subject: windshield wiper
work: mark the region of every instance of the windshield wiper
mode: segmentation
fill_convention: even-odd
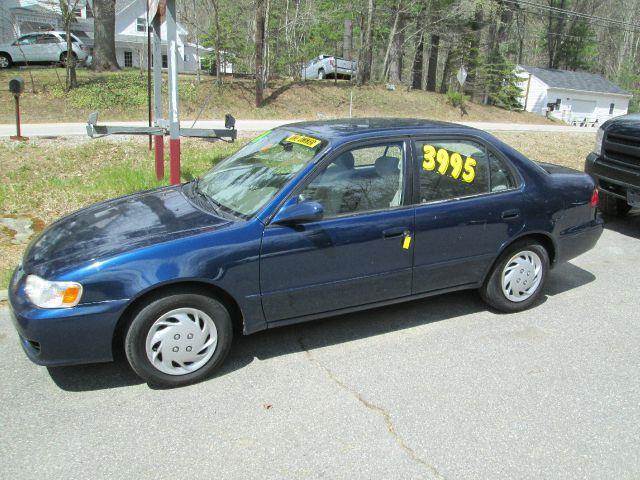
[[[199,181],[200,183],[200,176],[194,180],[193,191],[200,197],[205,200],[205,201],[214,211],[217,215],[224,216],[222,210],[221,205],[214,200],[200,188]]]

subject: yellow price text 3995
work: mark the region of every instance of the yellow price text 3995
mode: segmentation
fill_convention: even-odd
[[[470,184],[474,181],[476,174],[475,168],[477,164],[476,160],[468,155],[463,161],[462,155],[456,152],[450,152],[443,148],[436,149],[433,145],[425,144],[423,147],[423,159],[422,166],[425,171],[436,171],[441,175],[446,175],[448,171],[451,177]]]

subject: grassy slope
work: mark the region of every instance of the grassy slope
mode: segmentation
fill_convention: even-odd
[[[80,87],[65,95],[62,89],[64,71],[58,67],[0,71],[0,85],[6,85],[10,78],[19,75],[25,79],[27,92],[22,97],[23,122],[28,123],[57,122],[84,122],[91,111],[99,111],[101,120],[145,120],[147,114],[146,97],[146,80],[138,70],[132,69],[116,73],[95,74],[85,69],[78,70]],[[225,113],[232,113],[236,118],[247,119],[277,118],[288,119],[314,119],[320,117],[348,117],[351,86],[347,81],[339,81],[336,86],[332,81],[298,83],[283,81],[273,81],[265,103],[259,110],[254,107],[253,81],[228,78],[222,86],[215,86],[213,77],[203,75],[200,84],[192,74],[180,77],[180,97],[181,119],[193,119],[200,113],[201,119],[221,119]],[[444,95],[421,91],[408,91],[403,87],[388,92],[382,85],[353,88],[353,116],[395,116],[429,118],[440,120],[460,120],[459,110],[446,104]],[[528,113],[510,112],[493,107],[470,104],[464,120],[524,123],[547,123],[545,118]],[[13,103],[9,92],[3,89],[0,93],[0,123],[14,123]],[[33,75],[34,94],[29,73]]]
[[[24,144],[4,141],[0,141],[0,215],[12,215],[29,216],[37,220],[37,224],[46,225],[59,217],[88,204],[127,193],[160,185],[153,173],[153,158],[142,139],[134,141],[112,141],[106,140],[86,141],[39,140]],[[581,169],[586,155],[591,149],[593,141],[591,134],[507,133],[503,132],[496,135],[535,160],[552,162]],[[183,141],[182,173],[185,180],[201,174],[222,158],[236,150],[246,139],[234,144],[222,143],[210,143],[192,139]],[[11,270],[18,262],[25,246],[11,244],[10,232],[0,229],[0,288],[6,288]]]

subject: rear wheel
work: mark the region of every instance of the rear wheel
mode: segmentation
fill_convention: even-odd
[[[480,291],[482,298],[491,306],[503,312],[513,312],[525,310],[535,303],[541,295],[549,268],[549,254],[543,246],[532,240],[525,240],[514,243],[501,255],[491,271]]]
[[[10,56],[8,54],[4,53],[0,53],[0,69],[6,69],[11,67],[12,65],[12,60]]]
[[[233,333],[231,318],[225,306],[214,298],[198,294],[180,294],[168,295],[150,302],[136,314],[128,329],[125,339],[125,352],[130,365],[137,374],[151,384],[168,387],[180,386],[199,381],[207,377],[221,365],[230,350]]]
[[[627,214],[631,208],[624,199],[616,197],[600,190],[599,193],[599,207],[601,211],[607,215],[614,216],[623,216]]]

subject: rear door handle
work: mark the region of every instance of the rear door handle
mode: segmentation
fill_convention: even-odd
[[[395,238],[405,235],[407,235],[410,233],[409,229],[408,229],[404,227],[397,227],[393,228],[387,229],[382,232],[383,236],[384,239],[388,239]]]
[[[505,220],[518,218],[520,216],[520,212],[517,208],[512,210],[508,210],[503,212],[502,211],[501,218]]]

